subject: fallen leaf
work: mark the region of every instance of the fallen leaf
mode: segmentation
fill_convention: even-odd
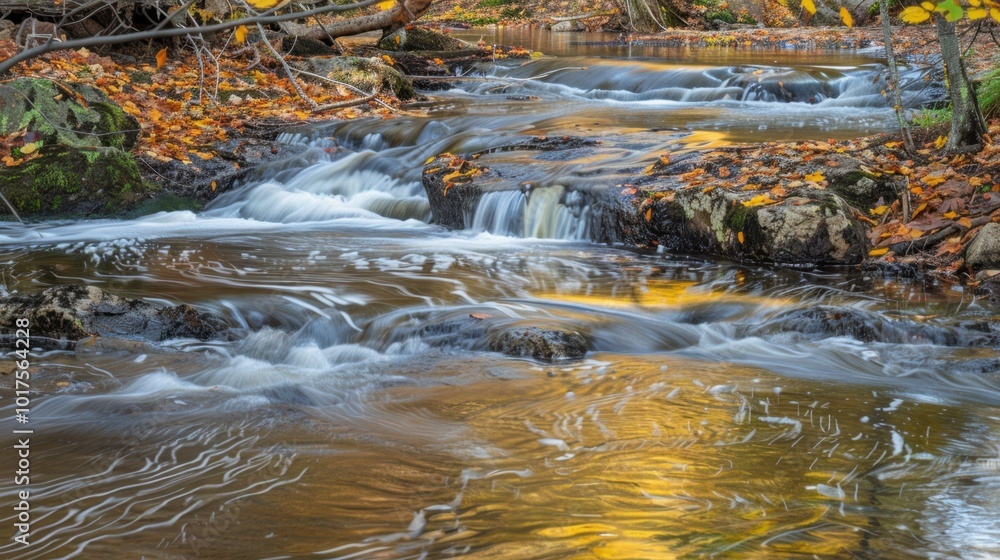
[[[869,251],[869,257],[878,257],[884,255],[889,251],[889,247],[882,247],[880,248],[876,248]]]
[[[167,60],[168,49],[165,47],[159,51],[156,55],[157,69],[159,69],[163,67]]]

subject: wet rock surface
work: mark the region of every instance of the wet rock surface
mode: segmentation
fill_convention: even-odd
[[[587,343],[583,336],[576,332],[534,327],[516,327],[504,330],[490,338],[489,347],[491,351],[499,352],[516,357],[528,357],[543,361],[552,361],[581,358],[586,354],[588,347]]]
[[[791,172],[812,180],[787,181],[787,189],[768,177],[749,177],[758,183],[734,183],[706,177],[710,174],[727,177],[732,173],[725,164],[694,153],[678,156],[674,162],[665,157],[645,170],[618,172],[628,179],[616,185],[594,186],[594,180],[567,181],[569,186],[527,182],[514,165],[474,163],[450,154],[425,166],[423,179],[435,222],[456,230],[470,227],[469,220],[485,193],[501,190],[531,190],[553,186],[561,189],[560,205],[587,205],[587,228],[592,240],[646,248],[661,247],[671,252],[712,255],[742,261],[797,267],[857,264],[864,260],[870,247],[861,218],[873,206],[886,203],[898,191],[894,180],[867,172],[858,161],[840,155],[795,166],[785,161]],[[537,151],[536,159],[551,159],[551,154],[580,159],[601,148],[598,142],[582,138],[565,137],[552,139],[539,137],[485,151]]]
[[[973,269],[1000,268],[1000,223],[991,222],[985,225],[966,248],[965,264]]]
[[[742,328],[742,336],[769,336],[781,333],[796,333],[808,339],[819,339],[833,337],[848,337],[864,342],[899,344],[933,344],[947,346],[979,347],[1000,345],[1000,325],[986,321],[967,321],[952,325],[932,325],[906,319],[893,319],[879,313],[853,308],[822,306],[806,309],[795,309],[779,313],[760,324]]]
[[[177,338],[194,338],[200,340],[208,340],[220,337],[229,325],[221,318],[184,304],[172,307],[161,307],[141,300],[121,297],[92,286],[64,285],[49,288],[39,293],[9,296],[0,302],[0,325],[5,333],[14,333],[17,318],[28,318],[33,342],[54,341],[75,341],[95,336],[157,342]],[[11,340],[1,340],[7,346]]]

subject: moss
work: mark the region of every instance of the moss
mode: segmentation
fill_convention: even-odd
[[[88,86],[78,85],[70,92],[65,91],[50,80],[27,78],[21,78],[0,86],[0,103],[3,107],[3,117],[0,121],[0,134],[10,134],[20,131],[32,131],[40,133],[47,144],[61,144],[77,147],[105,145],[124,148],[133,146],[138,136],[138,123],[118,107],[100,91]],[[85,99],[85,103],[78,102],[77,94]]]
[[[15,167],[0,170],[0,184],[5,185],[4,193],[21,215],[30,218],[69,217],[90,217],[117,214],[131,207],[152,189],[144,183],[136,163],[128,153],[114,148],[75,149],[61,146],[45,148],[40,158]]]
[[[710,21],[721,21],[730,24],[736,23],[736,18],[734,14],[727,9],[715,11],[706,13],[706,19]]]

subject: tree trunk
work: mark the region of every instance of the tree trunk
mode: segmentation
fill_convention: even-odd
[[[941,15],[934,15],[952,104],[951,130],[945,149],[950,153],[979,150],[981,137],[986,131],[986,125],[981,112],[975,92],[962,63],[960,46],[953,22],[947,22]]]
[[[383,31],[383,36],[392,32],[421,17],[433,5],[433,0],[406,0],[402,2],[397,0],[396,4],[388,10],[369,15],[356,17],[335,22],[323,28],[318,25],[307,25],[291,23],[283,25],[284,32],[295,36],[318,40],[356,35],[362,33],[379,30]]]
[[[889,86],[892,91],[894,108],[900,126],[905,148],[908,154],[912,154],[916,151],[904,113],[899,85],[899,76],[891,34],[888,0],[879,0],[881,23],[886,51],[887,61],[889,68]]]

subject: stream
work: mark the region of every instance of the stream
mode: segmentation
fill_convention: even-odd
[[[1000,558],[1000,356],[995,345],[943,335],[967,335],[998,315],[962,287],[886,280],[853,270],[770,270],[750,265],[594,244],[571,190],[613,184],[623,168],[642,168],[660,156],[745,141],[842,139],[892,130],[895,117],[881,93],[885,70],[877,51],[801,52],[580,45],[559,34],[467,30],[459,38],[529,46],[547,56],[467,69],[470,79],[449,90],[428,92],[428,115],[337,122],[289,130],[279,140],[301,148],[295,158],[261,166],[256,180],[213,201],[204,211],[161,213],[136,219],[0,225],[0,256],[5,292],[29,292],[64,283],[81,283],[160,304],[185,303],[220,314],[247,335],[219,341],[172,340],[161,346],[32,351],[31,547],[4,539],[2,558],[328,558],[983,558]],[[463,232],[433,226],[420,177],[424,162],[440,154],[481,152],[480,163],[521,164],[516,181],[533,187],[484,197]],[[582,360],[544,363],[497,354],[445,327],[475,314],[502,326],[536,326],[578,331],[592,348]],[[529,137],[563,135],[600,139],[601,149],[583,152],[488,151]],[[814,308],[866,317],[874,336],[858,338],[808,321]],[[915,67],[903,98],[911,108],[936,98]],[[14,418],[13,375],[3,375],[2,416]],[[0,483],[3,504],[15,504],[20,488],[6,475]],[[0,459],[5,474],[16,471],[13,442]],[[17,511],[5,506],[0,515],[10,535]],[[574,36],[576,42],[614,37]]]

